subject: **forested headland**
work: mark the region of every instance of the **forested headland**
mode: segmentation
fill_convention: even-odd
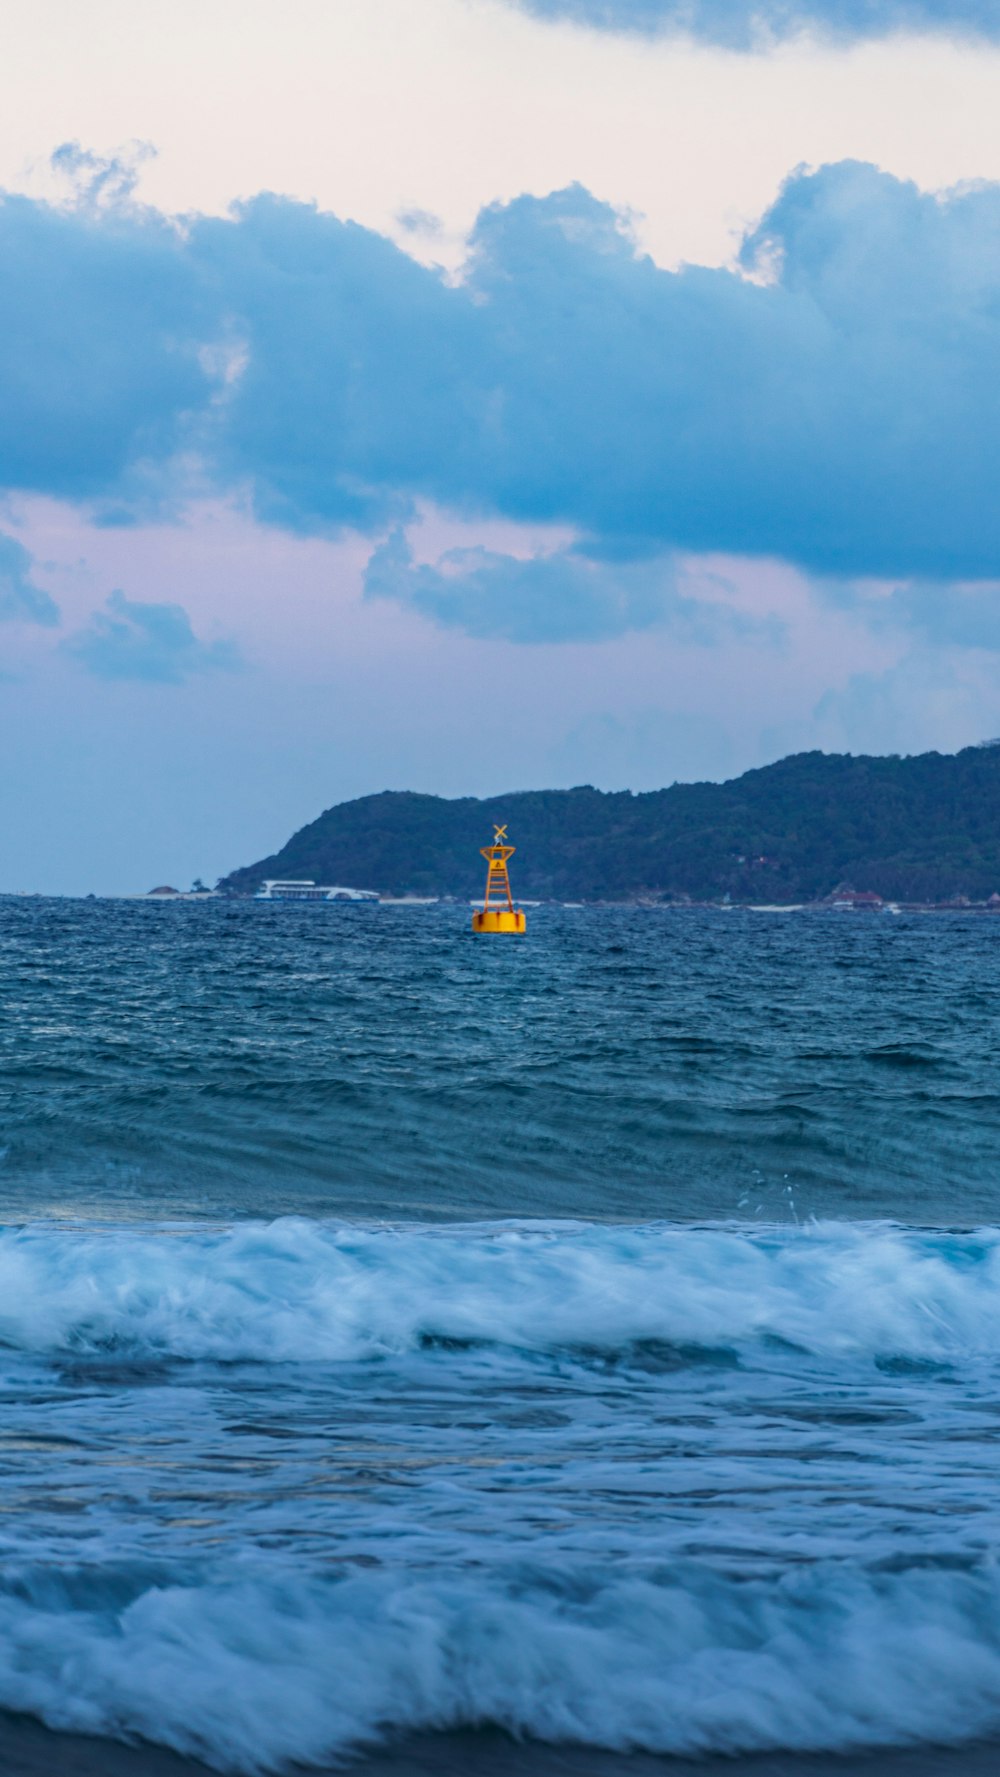
[[[568,790],[520,791],[481,800],[387,790],[334,806],[297,832],[275,854],[236,870],[219,884],[226,893],[251,894],[265,877],[310,877],[318,882],[374,889],[386,895],[473,896],[482,886],[479,847],[491,841],[494,822],[507,824],[518,854],[512,868],[517,892],[525,898],[608,901],[644,899],[797,902],[821,900],[842,885],[901,901],[985,900],[1000,889],[1000,745],[903,757],[797,754],[724,783],[679,784],[647,793],[603,792],[586,785]]]

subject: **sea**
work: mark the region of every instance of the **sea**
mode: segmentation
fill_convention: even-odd
[[[467,908],[0,899],[0,1770],[8,1777],[177,1777],[346,1770],[364,1777],[717,1777],[935,1777],[1000,1770],[1000,919],[988,915],[538,907],[523,938],[474,938]]]

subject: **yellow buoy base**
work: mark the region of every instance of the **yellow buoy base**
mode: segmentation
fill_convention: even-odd
[[[472,914],[472,928],[475,933],[524,933],[526,929],[526,915],[521,909],[482,909]]]

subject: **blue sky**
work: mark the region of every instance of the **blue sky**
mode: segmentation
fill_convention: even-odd
[[[170,42],[155,65],[115,0],[101,0],[117,66],[82,41],[51,58],[34,107],[0,127],[0,730],[13,763],[0,796],[10,847],[0,886],[86,893],[217,874],[271,848],[332,800],[390,786],[470,793],[588,779],[614,789],[728,774],[801,746],[899,750],[964,745],[1000,727],[1000,505],[1000,160],[989,139],[1000,85],[1000,5],[667,4],[667,0],[424,0],[416,70],[404,97],[390,25],[413,32],[413,0],[329,9],[253,7],[211,130],[198,109],[233,22],[229,0],[153,10]],[[275,112],[239,166],[219,154],[228,119],[236,135],[272,69]],[[366,174],[318,139],[310,105],[340,99]],[[116,135],[100,137],[68,81],[74,52],[105,106]],[[49,23],[41,14],[11,42],[14,64]],[[298,147],[288,102],[296,69],[303,83]],[[174,107],[188,54],[190,107],[183,129]],[[595,149],[594,110],[617,125]],[[480,686],[496,688],[484,731]]]

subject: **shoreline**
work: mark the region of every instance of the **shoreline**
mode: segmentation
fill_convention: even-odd
[[[879,915],[923,915],[934,914],[1000,916],[1000,905],[986,901],[950,902],[910,902],[887,899],[847,901],[826,898],[811,901],[753,902],[745,900],[659,900],[638,896],[620,900],[542,900],[518,897],[516,905],[530,911],[632,911],[685,914],[704,911],[729,914],[733,912]],[[250,894],[225,894],[215,891],[84,892],[72,893],[26,890],[0,889],[0,901],[47,901],[165,906],[214,904],[230,908],[258,904],[261,898]],[[375,900],[346,898],[307,904],[327,909],[349,907],[465,910],[479,907],[479,900],[456,895],[397,897],[379,894]],[[275,897],[263,903],[268,906],[300,906],[307,903]]]
[[[460,1732],[416,1735],[321,1767],[293,1767],[305,1777],[307,1769],[316,1777],[589,1777],[953,1777],[991,1777],[1000,1763],[1000,1743],[819,1754],[781,1753],[683,1758],[642,1754],[618,1754],[591,1748],[515,1741],[493,1729]],[[53,1732],[31,1717],[0,1712],[0,1769],[10,1777],[124,1777],[206,1777],[213,1768],[155,1745],[135,1745],[78,1734]]]

